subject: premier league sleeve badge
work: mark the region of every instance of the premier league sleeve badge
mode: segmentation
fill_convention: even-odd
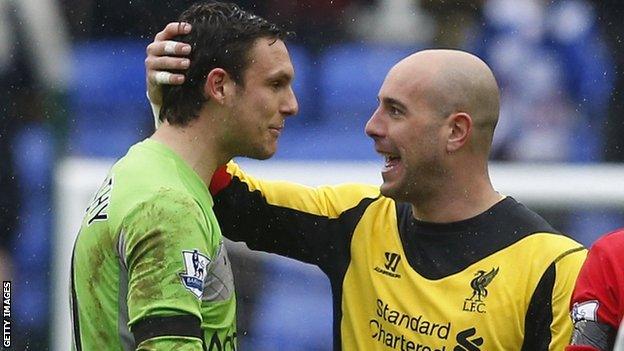
[[[190,251],[186,250],[182,251],[185,268],[185,272],[179,274],[183,285],[198,298],[201,298],[203,293],[205,279],[208,272],[208,267],[211,261],[207,256],[196,250]]]

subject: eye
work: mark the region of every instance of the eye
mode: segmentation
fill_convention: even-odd
[[[275,80],[277,81],[272,81],[270,84],[271,88],[275,90],[278,90],[282,88],[284,84],[283,81],[279,80]]]
[[[403,115],[403,111],[396,107],[396,106],[391,105],[388,107],[388,111],[391,116],[399,116]]]

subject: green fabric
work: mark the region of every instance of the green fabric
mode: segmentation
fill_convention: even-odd
[[[131,148],[126,156],[117,162],[88,208],[75,245],[72,270],[76,301],[72,301],[72,307],[77,313],[82,350],[124,350],[137,348],[132,339],[123,339],[136,324],[149,318],[188,315],[196,316],[201,322],[205,342],[234,347],[236,335],[235,318],[235,298],[232,276],[220,229],[212,209],[213,201],[205,184],[193,170],[171,150],[156,141],[148,139]],[[201,342],[199,338],[167,336],[147,340],[140,345],[140,349],[201,350]]]

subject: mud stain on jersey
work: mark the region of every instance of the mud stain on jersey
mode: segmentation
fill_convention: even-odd
[[[110,325],[111,321],[107,319],[117,318],[106,313],[108,311],[102,306],[108,302],[116,300],[116,296],[104,296],[110,289],[104,288],[115,283],[112,281],[104,281],[108,275],[101,270],[111,266],[106,264],[106,259],[116,259],[111,238],[108,234],[101,233],[97,246],[91,247],[88,251],[88,260],[91,274],[87,277],[87,288],[90,296],[98,297],[91,300],[93,304],[93,308],[88,310],[89,318],[93,321],[92,325]],[[103,328],[97,328],[98,341],[105,345],[111,337],[108,331]]]
[[[166,246],[165,233],[159,229],[154,229],[147,233],[142,240],[142,247],[139,251],[146,257],[139,258],[139,261],[134,268],[131,274],[135,276],[136,282],[134,292],[136,300],[151,300],[163,298],[163,293],[162,289],[163,283],[163,278],[168,278],[160,272],[166,271],[166,264],[168,261],[166,258]]]

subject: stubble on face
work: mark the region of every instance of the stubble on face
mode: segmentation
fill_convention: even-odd
[[[382,195],[389,197],[398,201],[411,202],[421,202],[426,200],[431,197],[444,186],[443,181],[447,172],[443,166],[443,160],[438,147],[439,139],[438,140],[439,123],[431,123],[419,132],[413,134],[413,129],[409,130],[401,141],[403,146],[399,147],[402,157],[403,168],[401,173],[397,179],[391,180],[384,179],[384,182],[380,188]]]
[[[244,85],[237,87],[231,114],[232,121],[230,130],[235,144],[231,146],[238,151],[236,155],[262,160],[272,157],[277,149],[277,142],[283,128],[286,115],[279,109],[284,99],[284,92],[275,89],[274,84],[282,84],[281,89],[290,89],[290,85],[294,72],[286,46],[282,41],[268,38],[261,38],[255,43],[250,52],[250,62],[243,76]]]
[[[385,116],[382,112],[382,127],[376,141],[388,152],[396,153],[400,158],[398,167],[391,173],[381,173],[384,181],[380,189],[383,195],[399,201],[413,202],[422,200],[432,196],[439,187],[445,173],[443,163],[443,147],[441,143],[444,137],[441,133],[445,118],[431,101],[432,87],[433,83],[429,67],[414,66],[403,61],[392,68],[383,84],[379,94],[382,104],[386,101],[401,101],[400,115],[396,117]]]

